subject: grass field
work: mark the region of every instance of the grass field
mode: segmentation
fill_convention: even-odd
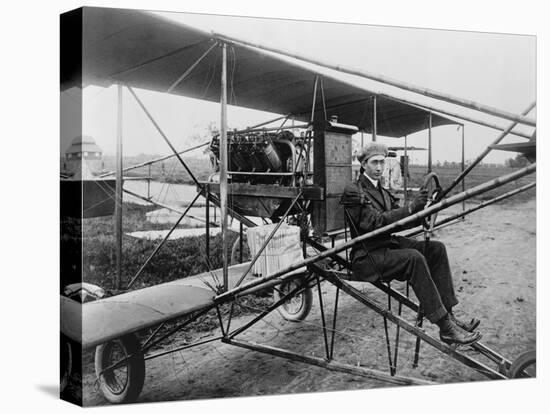
[[[108,295],[116,294],[114,287],[116,264],[114,226],[114,216],[82,219],[65,219],[61,221],[62,282],[74,275],[79,280],[96,284],[107,290]],[[167,241],[146,267],[138,280],[130,289],[137,289],[182,278],[208,270],[205,252],[205,241],[203,236]],[[160,241],[150,241],[123,236],[122,288],[126,287],[130,280],[158,245]],[[147,222],[145,214],[156,207],[126,203],[123,208],[123,231],[127,233],[132,231],[168,228],[169,225],[154,224]],[[272,302],[270,291],[243,297],[233,311],[233,316],[247,314],[266,307]],[[208,314],[198,319],[180,333],[182,340],[192,340],[217,326],[216,315]],[[511,168],[496,168],[478,167],[468,176],[466,183],[468,188],[515,171]],[[490,198],[511,190],[534,180],[535,176],[530,176],[504,186],[481,196],[474,202]],[[221,268],[221,236],[211,237],[210,259],[212,268]],[[440,178],[443,187],[448,186],[460,171],[456,168],[447,168],[439,167],[434,169]],[[421,166],[411,166],[410,171],[411,178],[410,186],[417,187],[421,185],[426,168]],[[505,201],[506,205],[520,203],[535,197],[535,190],[533,189]],[[83,355],[83,363],[93,368],[93,352],[88,352]],[[173,328],[176,322],[165,324],[160,333],[163,334]],[[229,236],[229,246],[233,245],[236,235],[232,233]],[[78,377],[76,376],[73,388],[77,390]],[[224,318],[230,309],[222,308]],[[154,351],[162,348],[162,344],[154,347]],[[80,236],[78,230],[81,226],[82,231]],[[459,184],[456,193],[462,188]],[[147,335],[147,331],[139,335]]]
[[[205,241],[203,236],[176,240],[167,241],[152,261],[147,265],[134,288],[139,288],[182,278],[208,270],[205,251]],[[84,281],[98,284],[109,289],[114,288],[114,278],[116,266],[114,224],[114,218],[109,216],[81,220],[83,259],[81,263]],[[129,236],[124,236],[123,243],[122,285],[125,286],[153,251],[159,242],[133,238]],[[170,225],[153,224],[147,221],[145,214],[156,207],[125,203],[123,213],[123,231],[126,233],[135,231],[169,229]],[[504,167],[485,167],[481,166],[474,169],[466,178],[466,187],[469,188],[512,172],[516,169]],[[67,219],[62,222],[62,247],[66,252],[79,242],[79,237],[70,235],[78,233],[70,230],[79,224],[76,220]],[[477,197],[474,202],[490,199],[497,195],[514,189],[534,180],[535,176],[528,176]],[[435,167],[434,171],[438,174],[443,188],[447,187],[460,172],[458,168]],[[211,244],[210,261],[213,268],[221,267],[221,237],[212,237]],[[420,187],[426,170],[426,166],[411,166],[409,187]],[[502,202],[512,204],[520,203],[535,197],[536,190],[532,189]],[[236,234],[230,234],[229,239],[230,247],[236,238]],[[452,194],[461,191],[462,186],[458,185]],[[81,266],[77,262],[72,266]]]
[[[509,174],[518,170],[518,168],[477,166],[468,174],[465,180],[466,189],[470,188],[491,180],[503,175]],[[472,200],[479,201],[487,200],[520,187],[534,181],[536,175],[532,174],[478,196]],[[433,170],[438,176],[441,184],[443,188],[447,188],[462,171],[458,168],[435,167]],[[426,166],[412,166],[409,168],[411,179],[409,186],[414,187],[418,187],[422,185],[423,180],[426,170]],[[526,201],[535,197],[536,193],[536,188],[534,188],[503,201],[503,203],[510,203],[514,204]],[[458,184],[456,188],[449,195],[458,193],[462,191],[462,184]]]

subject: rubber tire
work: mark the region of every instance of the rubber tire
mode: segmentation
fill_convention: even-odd
[[[288,300],[276,309],[284,320],[294,322],[298,322],[306,318],[311,310],[313,301],[313,295],[311,287],[305,287],[304,289],[296,294],[295,298],[299,298],[301,302],[298,310],[296,311],[289,308],[289,302]],[[273,292],[273,299],[276,303],[283,295],[279,294],[281,290],[287,292],[294,289],[300,281],[299,279],[294,279],[288,282],[285,282],[275,288]]]
[[[527,367],[534,364],[536,365],[536,350],[532,350],[523,353],[517,358],[513,362],[510,367],[509,372],[509,378],[524,378],[524,376],[521,376],[522,371]]]
[[[72,346],[70,341],[65,335],[61,334],[60,341],[60,396],[65,390],[69,382],[70,377],[72,373],[73,358],[72,351]]]
[[[98,380],[100,390],[107,401],[114,404],[129,403],[136,401],[143,387],[145,375],[145,363],[143,355],[141,351],[139,341],[135,334],[129,334],[100,345],[96,347],[95,356],[95,369]],[[126,356],[134,354],[126,366],[127,370],[127,379],[121,391],[114,390],[109,383],[112,377],[105,377],[113,372],[105,374],[99,379],[99,373],[105,368],[117,361],[110,361],[110,353],[114,345],[116,345],[121,348]]]
[[[238,250],[240,245],[240,235],[234,242],[232,246],[230,260],[230,265],[235,265],[239,263],[241,263],[239,259],[240,259]]]
[[[240,245],[240,236],[238,236],[234,242],[232,246],[230,260],[230,265],[235,265],[241,263],[240,258],[240,253],[239,249]],[[250,253],[247,242],[247,237],[245,232],[243,239],[243,260],[245,261],[250,260]]]

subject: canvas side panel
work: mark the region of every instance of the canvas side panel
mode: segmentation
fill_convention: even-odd
[[[65,286],[82,282],[82,181],[73,177],[80,176],[79,167],[73,158],[68,156],[68,150],[75,138],[82,135],[82,24],[83,10],[80,8],[60,15],[60,219],[60,292],[61,296],[60,319],[61,332],[60,361],[60,395],[62,399],[82,406],[82,350],[80,345],[82,334],[82,316],[80,303],[65,297]]]

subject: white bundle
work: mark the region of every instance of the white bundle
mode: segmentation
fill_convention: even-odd
[[[254,265],[252,272],[257,275],[261,275],[265,276],[276,272],[298,261],[303,260],[302,249],[300,243],[300,228],[283,223],[267,245]],[[266,225],[248,228],[247,233],[248,244],[252,257],[255,257],[277,224]]]

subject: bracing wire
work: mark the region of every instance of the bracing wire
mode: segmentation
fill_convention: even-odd
[[[234,88],[234,79],[236,67],[236,54],[234,46],[230,46],[230,50],[233,56],[232,63],[232,68],[230,76],[230,100],[232,100],[232,104],[237,106],[237,101]]]

